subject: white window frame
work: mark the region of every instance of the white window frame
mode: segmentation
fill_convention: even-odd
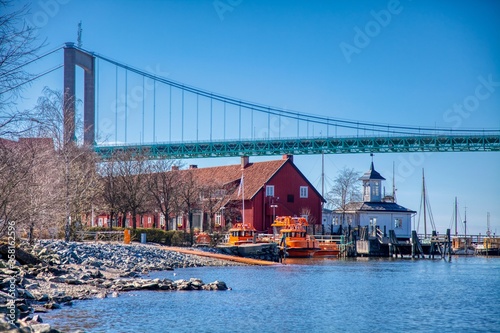
[[[220,213],[216,213],[215,216],[215,225],[216,225],[220,226],[222,223],[222,214]]]
[[[399,228],[399,229],[403,227],[403,218],[401,217],[396,217],[394,221],[395,225],[394,226],[395,228]]]
[[[300,186],[300,198],[308,198],[308,186]]]
[[[274,185],[266,185],[266,197],[270,197],[268,196],[274,197],[274,193],[276,192],[274,192],[275,188],[274,190]]]
[[[379,182],[377,180],[375,183],[374,181],[374,186],[373,195],[375,196],[379,196],[380,194]]]

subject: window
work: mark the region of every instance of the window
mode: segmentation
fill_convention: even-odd
[[[221,224],[222,220],[222,214],[220,213],[216,213],[215,216],[215,225],[216,225],[220,226],[222,223]]]
[[[288,194],[287,197],[287,202],[289,203],[293,203],[294,201],[294,195],[292,194]]]
[[[379,184],[380,183],[376,182],[374,184],[374,189],[373,194],[374,196],[378,196],[380,195],[379,192],[380,194],[379,188]]]
[[[151,225],[151,217],[148,217],[148,225]]]
[[[165,219],[163,215],[161,215],[160,218],[160,226],[163,227],[165,226]]]
[[[394,227],[397,228],[402,228],[403,224],[402,218],[395,218],[395,222]]]
[[[374,233],[377,225],[377,218],[375,217],[371,217],[370,220],[370,229],[372,233]]]
[[[300,189],[300,198],[308,198],[308,186],[301,186]]]
[[[266,196],[274,196],[274,185],[267,185],[266,188]]]
[[[364,194],[365,196],[369,196],[370,192],[368,191],[370,191],[370,187],[369,183],[366,183],[364,187]]]

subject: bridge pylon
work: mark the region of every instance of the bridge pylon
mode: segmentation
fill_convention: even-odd
[[[76,80],[76,65],[84,69],[84,126],[83,130],[84,138],[84,144],[95,145],[95,56],[76,47],[73,42],[67,42],[64,47],[64,99],[63,103],[64,127],[64,143],[66,144],[76,140],[75,131],[76,125],[75,120],[76,98],[75,100]]]

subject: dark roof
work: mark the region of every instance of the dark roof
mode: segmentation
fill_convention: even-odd
[[[369,170],[363,174],[363,176],[359,179],[362,180],[385,180],[385,178],[380,175],[381,174],[376,171],[375,171],[373,162],[371,162],[370,170]]]
[[[398,203],[386,202],[351,202],[347,204],[346,211],[350,212],[355,211],[377,211],[382,212],[380,211],[393,212],[403,212],[416,213],[416,211],[411,210],[397,204]],[[341,209],[337,209],[333,211],[337,213],[342,212]]]

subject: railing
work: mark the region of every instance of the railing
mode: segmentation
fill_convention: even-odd
[[[320,242],[331,242],[340,243],[341,241],[341,235],[324,235],[318,234],[320,235],[313,235],[314,238]]]
[[[83,231],[79,233],[79,236],[82,241],[90,241],[92,240],[96,242],[99,241],[109,241],[122,242],[124,239],[124,232],[122,231],[96,231],[92,232],[88,231]]]
[[[344,154],[373,152],[386,153],[417,152],[454,152],[477,151],[500,151],[500,134],[478,134],[438,136],[425,135],[415,136],[411,135],[394,137],[327,137],[276,139],[262,139],[210,141],[176,142],[156,143],[104,144],[94,146],[94,150],[104,159],[111,158],[114,153],[126,151],[132,154],[144,155],[151,159],[160,158],[196,158],[242,156],[264,156],[288,154]]]
[[[468,234],[466,235],[451,235],[451,239],[458,238],[463,239],[467,238],[470,242],[474,244],[478,244],[483,243],[484,239],[489,237],[487,235],[477,234],[479,235]],[[437,236],[432,236],[431,234],[427,234],[426,238],[424,234],[418,234],[419,239],[423,241],[427,239],[432,241],[432,240],[436,239],[437,240],[441,240],[447,235],[445,234],[437,234]],[[493,238],[495,237],[494,235]]]

